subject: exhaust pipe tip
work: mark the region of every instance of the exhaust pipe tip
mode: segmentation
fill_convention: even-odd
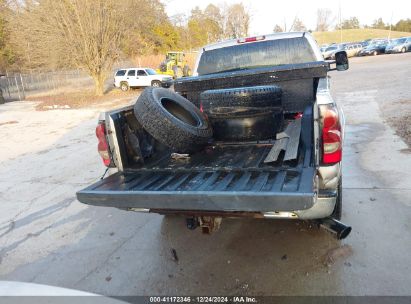
[[[348,226],[337,220],[329,217],[329,218],[322,219],[318,220],[319,226],[332,234],[336,239],[341,240],[346,238],[350,233],[352,229],[351,226]]]
[[[337,239],[340,240],[344,239],[351,233],[352,227],[348,226],[345,228],[341,230],[343,231],[340,231],[337,235]]]

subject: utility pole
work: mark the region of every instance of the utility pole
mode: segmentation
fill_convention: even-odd
[[[342,43],[342,21],[341,6],[341,0],[339,3],[339,15],[340,31],[340,43]]]
[[[389,30],[388,39],[389,41],[391,36],[392,25],[393,11],[392,12],[390,22]]]

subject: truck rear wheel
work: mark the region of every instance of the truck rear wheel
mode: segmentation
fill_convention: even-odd
[[[167,89],[150,87],[144,90],[134,105],[134,113],[137,119],[140,123],[155,139],[179,152],[192,152],[199,149],[209,141],[212,136],[212,129],[207,119],[199,109],[189,101],[183,97]]]

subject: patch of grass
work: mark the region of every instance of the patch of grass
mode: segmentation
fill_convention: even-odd
[[[377,38],[388,38],[389,30],[369,29],[350,29],[346,30],[342,30],[342,42],[358,42],[366,39]],[[317,41],[318,45],[334,43],[341,43],[341,34],[339,30],[334,31],[326,32],[313,32],[313,35]],[[411,36],[411,32],[403,32],[391,31],[391,38],[397,38]]]
[[[40,111],[44,111],[58,109],[72,109],[83,108],[83,107],[100,105],[105,103],[116,102],[124,104],[139,96],[141,90],[131,90],[128,92],[123,92],[119,90],[113,90],[102,96],[94,96],[93,91],[89,91],[78,91],[54,93],[41,96],[42,95],[27,97],[26,100],[40,102],[36,106],[36,110]]]

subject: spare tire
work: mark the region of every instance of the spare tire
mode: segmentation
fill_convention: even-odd
[[[231,88],[227,89],[209,90],[205,91],[200,94],[200,100],[204,111],[207,112],[211,109],[219,107],[258,107],[256,108],[265,107],[281,107],[282,105],[281,101],[282,93],[281,87],[273,86],[252,86],[254,87]]]
[[[172,148],[178,152],[192,152],[200,148],[208,142],[212,136],[212,129],[207,119],[199,109],[184,97],[164,88],[153,88],[151,87],[144,90],[134,105],[134,115],[146,131],[158,141]]]
[[[223,114],[215,115],[209,118],[214,130],[214,137],[216,140],[229,141],[250,141],[263,140],[273,138],[275,138],[276,133],[280,130],[283,124],[283,112],[279,109],[270,109],[266,108],[265,110],[245,112],[235,116]]]

